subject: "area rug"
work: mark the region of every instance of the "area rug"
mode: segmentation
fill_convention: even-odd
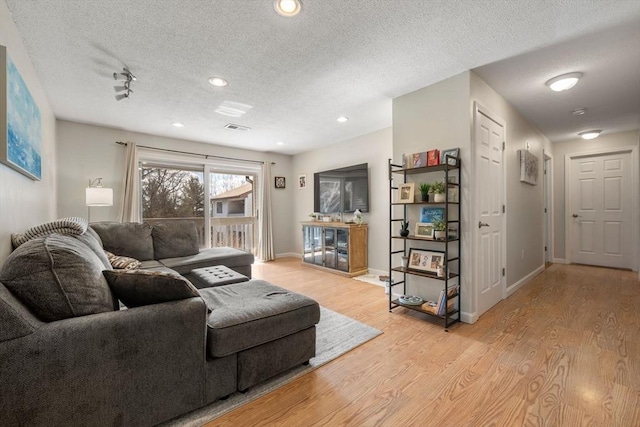
[[[316,357],[312,358],[308,366],[302,366],[273,378],[253,387],[245,394],[235,393],[226,400],[216,402],[165,423],[163,426],[201,426],[206,423],[264,395],[325,364],[381,334],[381,331],[350,318],[320,306],[321,314],[320,322],[316,326]]]

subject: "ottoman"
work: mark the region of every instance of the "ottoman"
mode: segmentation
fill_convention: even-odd
[[[213,266],[195,269],[190,272],[189,279],[196,288],[202,288],[213,287],[231,284],[248,281],[249,280],[246,276],[235,271],[223,265],[216,265],[218,266]]]
[[[213,358],[225,357],[231,354],[237,354],[238,368],[237,376],[238,390],[244,391],[255,384],[306,362],[315,355],[316,342],[315,325],[320,321],[320,312],[318,303],[312,299],[276,286],[263,280],[251,280],[243,283],[200,289],[200,293],[210,310],[207,323],[207,356]]]

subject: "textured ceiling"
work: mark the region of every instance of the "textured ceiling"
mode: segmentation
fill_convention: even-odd
[[[294,18],[282,18],[274,12],[272,0],[105,0],[5,0],[58,118],[98,124],[140,132],[259,150],[294,154],[391,126],[391,98],[429,85],[469,69],[623,25],[640,23],[640,2],[627,0],[487,0],[303,0],[303,11]],[[112,73],[120,70],[126,65],[138,78],[131,99],[115,102]],[[545,56],[538,58],[536,82],[518,82],[511,90],[516,101],[521,93],[517,87],[535,85],[566,66],[555,62],[545,67]],[[252,106],[241,118],[230,118],[214,112],[225,101]],[[229,80],[227,88],[215,88],[206,82],[210,76],[222,76]],[[253,128],[245,133],[223,129],[230,122]],[[169,124],[179,120],[186,126],[178,130]],[[336,118],[343,115],[351,119],[340,125]],[[533,112],[550,107],[544,104],[531,107]],[[598,57],[592,62],[574,62],[598,67]],[[570,55],[566,58],[585,58],[585,52]],[[482,75],[492,84],[489,72]],[[554,123],[553,132],[562,133]],[[547,125],[535,121],[542,130]],[[617,43],[608,43],[613,51]]]

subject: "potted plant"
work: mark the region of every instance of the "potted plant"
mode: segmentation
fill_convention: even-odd
[[[446,190],[446,186],[444,181],[437,181],[431,185],[431,190],[434,195],[434,201],[438,203],[444,202],[445,198],[444,194]]]
[[[429,200],[429,196],[428,194],[430,190],[431,186],[429,183],[424,183],[420,184],[419,189],[421,193],[421,198],[422,202],[428,202]]]
[[[409,235],[409,231],[408,229],[409,225],[409,221],[402,221],[401,224],[400,236],[405,237],[406,237]]]
[[[446,222],[443,220],[435,220],[433,221],[434,233],[434,238],[437,240],[444,240],[444,239],[446,235]]]

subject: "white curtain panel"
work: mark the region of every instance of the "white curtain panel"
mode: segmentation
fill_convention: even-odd
[[[259,240],[257,256],[259,260],[266,261],[274,259],[272,218],[271,195],[271,161],[265,161],[262,167],[260,185],[260,202],[258,223],[259,233]]]
[[[142,222],[141,207],[140,180],[139,169],[138,148],[134,142],[127,142],[125,154],[125,164],[123,181],[124,183],[124,188],[121,205],[120,218],[121,222]]]

